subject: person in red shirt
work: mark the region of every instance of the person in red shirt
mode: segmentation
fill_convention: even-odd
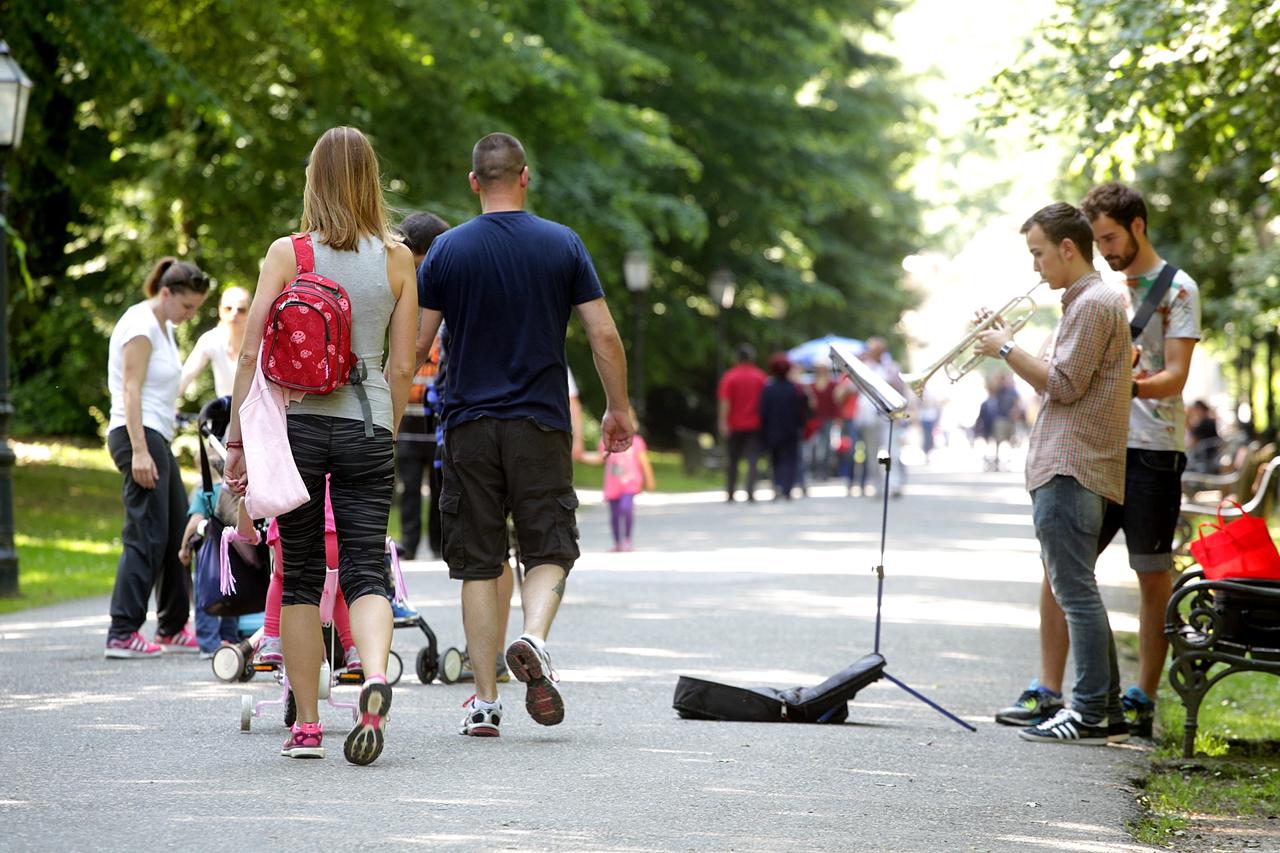
[[[718,388],[718,423],[720,436],[725,439],[728,447],[726,481],[727,501],[732,502],[735,498],[739,462],[745,457],[748,465],[746,489],[748,501],[755,501],[754,489],[758,475],[760,418],[759,407],[760,396],[767,380],[766,374],[755,363],[755,349],[744,343],[737,350],[738,363],[722,375]]]

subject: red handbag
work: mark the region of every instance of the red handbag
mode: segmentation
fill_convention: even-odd
[[[1221,518],[1222,501],[1216,522],[1208,522],[1200,524],[1200,538],[1190,544],[1191,554],[1202,569],[1206,579],[1241,578],[1266,579],[1280,579],[1280,555],[1264,520],[1244,513],[1239,503],[1229,501],[1242,512],[1241,517],[1228,523]],[[1203,532],[1206,526],[1215,530],[1207,535]]]

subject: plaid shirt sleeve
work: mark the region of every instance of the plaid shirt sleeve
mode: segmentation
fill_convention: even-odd
[[[1069,405],[1081,399],[1089,389],[1103,363],[1115,327],[1114,316],[1103,305],[1091,301],[1083,304],[1064,318],[1057,339],[1057,345],[1050,363],[1045,392],[1051,401]]]

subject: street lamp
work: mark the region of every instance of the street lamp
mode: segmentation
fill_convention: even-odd
[[[623,266],[625,285],[632,295],[634,328],[633,339],[634,354],[632,359],[633,379],[633,391],[638,421],[643,421],[645,413],[645,401],[643,351],[643,325],[646,306],[646,295],[650,285],[651,272],[649,256],[647,252],[640,250],[633,250],[626,253]]]
[[[15,458],[8,439],[9,421],[13,412],[9,391],[7,316],[8,295],[7,278],[7,236],[5,215],[9,188],[5,179],[9,152],[20,146],[32,83],[13,59],[6,43],[0,40],[0,596],[16,596],[18,592],[18,561],[14,542],[15,532],[12,474]]]
[[[712,273],[708,280],[708,288],[711,299],[717,308],[717,328],[715,377],[717,383],[725,368],[725,354],[727,331],[727,312],[733,305],[736,294],[736,280],[733,273],[727,267],[721,266]]]

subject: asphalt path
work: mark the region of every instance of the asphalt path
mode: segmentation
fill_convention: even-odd
[[[584,551],[549,643],[568,711],[560,727],[539,727],[524,714],[522,685],[503,686],[506,713],[499,739],[469,739],[456,734],[469,685],[419,684],[411,671],[423,635],[397,630],[395,645],[408,665],[395,694],[384,755],[372,767],[350,767],[340,755],[349,714],[322,707],[328,755],[323,761],[285,760],[277,754],[286,732],[275,709],[239,731],[241,693],[263,701],[280,693],[271,680],[225,685],[191,655],[152,661],[104,660],[107,601],[100,597],[0,618],[0,850],[215,850],[412,849],[596,850],[1145,851],[1124,829],[1137,813],[1133,783],[1146,758],[1141,743],[1104,748],[1026,743],[990,718],[1036,674],[1038,554],[1020,473],[983,473],[976,456],[942,453],[928,466],[912,468],[904,496],[890,502],[880,647],[891,674],[978,727],[969,733],[887,680],[862,690],[843,725],[745,724],[678,720],[670,704],[681,673],[744,685],[813,685],[874,649],[881,508],[879,498],[847,495],[838,484],[814,487],[806,500],[726,505],[719,494],[643,497],[633,553],[608,554],[607,513],[588,499],[579,517]],[[410,595],[445,645],[462,645],[457,588],[437,562],[406,563]],[[1116,630],[1133,631],[1136,589],[1121,548],[1110,549],[1098,571]],[[343,686],[334,697],[351,701],[356,689]]]

